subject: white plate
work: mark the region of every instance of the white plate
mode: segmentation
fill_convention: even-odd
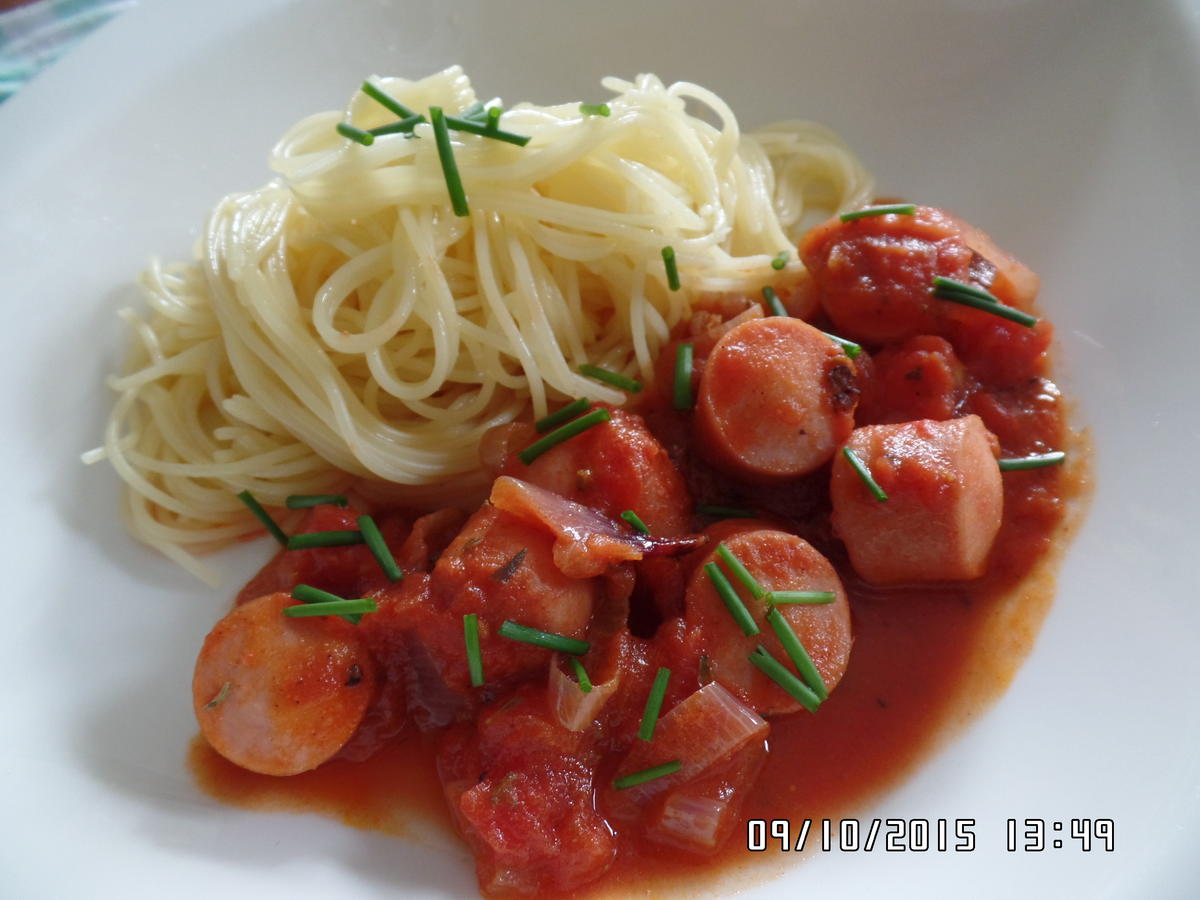
[[[950,207],[988,230],[1043,275],[1043,306],[1058,325],[1061,378],[1095,437],[1097,488],[1091,513],[1063,568],[1059,595],[1031,656],[1006,695],[904,785],[862,812],[863,816],[975,818],[978,848],[972,853],[819,852],[751,895],[869,896],[1200,896],[1194,848],[1200,838],[1196,540],[1197,344],[1195,160],[1200,141],[1197,4],[1086,2],[1082,0],[909,0],[905,3],[635,2],[361,2],[208,0],[205,4],[149,2],[104,28],[0,110],[0,261],[5,319],[2,467],[7,483],[2,678],[0,893],[13,897],[360,897],[470,894],[474,881],[462,849],[433,837],[418,845],[354,830],[317,816],[269,815],[222,806],[198,793],[182,762],[193,727],[188,688],[194,650],[227,601],[129,540],[116,522],[117,481],[110,471],[80,467],[77,454],[97,443],[109,401],[101,379],[116,366],[124,339],[113,310],[131,299],[130,281],[150,255],[184,256],[209,206],[223,194],[264,182],[266,148],[301,114],[339,106],[367,72],[419,75],[461,61],[482,90],[515,100],[600,99],[599,76],[651,70],[715,88],[750,126],[789,114],[816,118],[840,130],[878,176],[883,190]],[[1005,819],[1113,818],[1117,850],[1005,851]],[[230,557],[230,584],[267,553],[260,545]]]

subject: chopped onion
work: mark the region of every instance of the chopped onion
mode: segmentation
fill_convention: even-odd
[[[728,839],[740,818],[742,805],[766,759],[766,743],[758,740],[739,751],[732,760],[717,767],[710,773],[670,791],[666,796],[657,814],[653,815],[646,829],[646,835],[651,840],[691,852],[704,854],[711,853]]]
[[[735,316],[708,330],[707,334],[715,341],[744,322],[756,319],[763,318],[763,310],[756,302]]]
[[[706,796],[689,794],[681,789],[668,796],[658,818],[648,830],[648,836],[656,841],[692,851],[715,850],[724,834],[730,807],[729,800]]]
[[[581,690],[580,686],[563,671],[556,655],[550,661],[549,685],[551,705],[560,723],[572,732],[583,731],[596,721],[602,708],[618,687],[621,679],[621,668],[616,666],[613,676],[603,683],[592,682],[592,691],[586,693]]]
[[[676,773],[635,786],[622,792],[639,805],[664,791],[694,779],[713,767],[727,761],[752,741],[764,739],[769,729],[767,722],[715,681],[693,693],[660,719],[652,742],[637,741],[617,772],[617,776],[640,771],[670,760],[680,759],[683,767]]]
[[[574,578],[587,578],[602,574],[616,563],[639,560],[647,556],[681,554],[704,543],[704,537],[664,538],[632,532],[625,526],[593,509],[532,484],[507,476],[500,476],[493,484],[490,500],[495,507],[525,521],[545,525],[556,537],[553,554],[555,564],[564,574]]]

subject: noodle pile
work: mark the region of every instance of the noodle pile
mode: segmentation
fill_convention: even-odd
[[[870,197],[871,179],[834,134],[811,123],[790,120],[744,136],[724,101],[699,86],[642,75],[632,82],[607,77],[610,116],[582,115],[578,103],[505,109],[500,127],[532,137],[525,147],[454,131],[454,153],[470,204],[470,216],[455,217],[429,124],[361,146],[335,131],[339,121],[367,129],[395,122],[395,116],[363,92],[345,110],[312,115],[292,127],[273,150],[270,163],[278,178],[257,191],[225,197],[210,215],[193,263],[152,264],[141,278],[150,312],[121,311],[136,340],[122,374],[110,379],[117,396],[102,446],[84,458],[109,460],[127,485],[122,509],[132,533],[210,583],[212,575],[194,557],[260,529],[235,494],[248,488],[264,505],[280,507],[288,494],[355,491],[409,506],[466,502],[485,487],[476,450],[484,430],[580,396],[620,405],[625,394],[577,373],[585,362],[651,381],[656,353],[699,298],[716,293],[758,293],[765,284],[783,285],[803,275],[793,248],[814,207],[827,213],[859,205]],[[419,80],[375,79],[376,86],[418,112],[437,105],[453,116],[477,102],[470,82],[459,68]],[[671,292],[660,252],[673,246],[683,287]],[[792,257],[782,271],[772,270],[771,259],[786,249]],[[706,106],[709,121],[688,110]]]

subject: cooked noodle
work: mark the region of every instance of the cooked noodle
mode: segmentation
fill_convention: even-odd
[[[339,121],[370,129],[396,119],[382,105],[358,92],[346,111],[315,114],[293,126],[274,149],[270,164],[280,177],[257,191],[225,197],[210,216],[194,264],[152,265],[140,278],[150,305],[149,316],[122,310],[135,339],[123,373],[110,381],[118,395],[100,451],[85,459],[107,458],[127,484],[123,506],[131,533],[210,582],[211,574],[193,557],[260,529],[234,495],[247,488],[267,506],[281,506],[287,494],[353,490],[412,506],[470,500],[485,485],[476,450],[484,430],[578,396],[620,404],[622,392],[577,374],[585,362],[651,381],[656,353],[703,294],[758,291],[803,275],[794,255],[782,272],[771,269],[771,258],[794,245],[812,214],[863,204],[871,194],[871,178],[833,133],[810,123],[789,120],[745,136],[724,101],[699,86],[642,75],[632,82],[606,78],[611,116],[582,116],[577,102],[553,107],[517,106],[503,114],[503,129],[533,136],[525,148],[456,132],[454,152],[470,202],[470,217],[454,217],[429,124],[361,146],[335,132]],[[477,100],[465,74],[456,67],[422,80],[376,79],[376,84],[414,110],[438,104],[454,115]],[[670,292],[660,253],[667,244],[675,249],[683,288]],[[706,107],[717,126],[687,111],[689,105]]]

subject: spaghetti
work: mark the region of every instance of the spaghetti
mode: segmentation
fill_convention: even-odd
[[[365,131],[394,123],[395,113],[367,93],[357,93],[345,110],[309,116],[286,132],[270,158],[278,178],[257,191],[225,197],[208,220],[194,263],[150,266],[141,278],[150,312],[121,311],[135,338],[122,374],[110,379],[117,396],[102,447],[84,456],[89,463],[106,457],[126,483],[124,510],[130,532],[211,583],[212,575],[195,557],[260,529],[235,495],[246,488],[268,506],[280,508],[289,493],[354,492],[416,507],[478,499],[485,485],[476,449],[485,430],[578,396],[620,405],[625,394],[578,372],[585,363],[650,382],[656,353],[699,298],[716,293],[752,293],[804,277],[798,260],[773,268],[782,251],[792,250],[812,215],[860,205],[871,196],[871,178],[833,133],[807,122],[785,121],[744,136],[726,103],[702,87],[640,75],[633,82],[607,77],[609,116],[585,114],[577,103],[546,107],[522,104],[503,112],[502,129],[531,137],[526,147],[454,131],[454,156],[470,205],[470,216],[454,216],[429,123],[377,137],[367,147],[341,136],[339,122]],[[456,67],[421,80],[376,79],[373,87],[414,111],[436,106],[460,116],[477,101],[468,78]],[[660,254],[664,245],[674,248],[682,289],[670,291]]]

